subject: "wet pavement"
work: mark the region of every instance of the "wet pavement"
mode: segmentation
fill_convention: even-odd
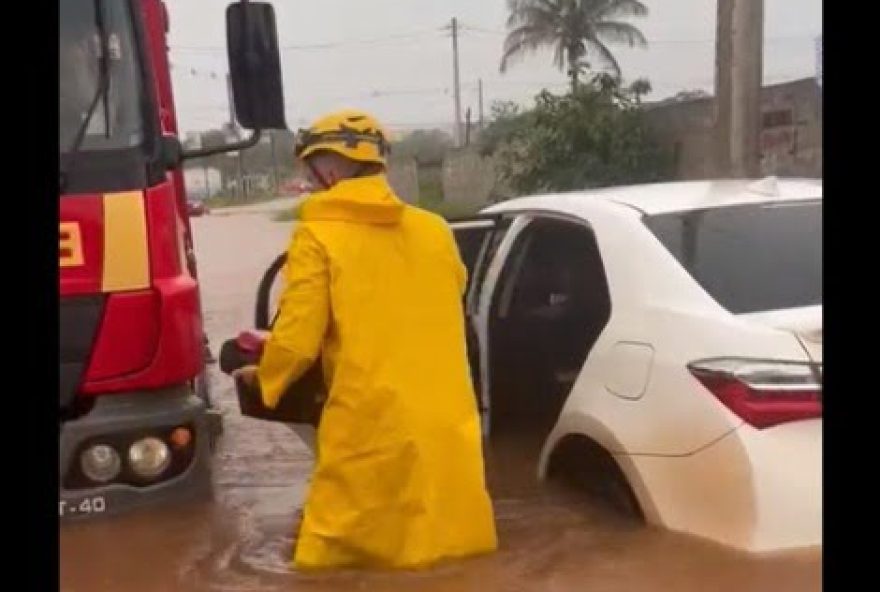
[[[591,591],[691,590],[736,591],[808,591],[821,589],[821,559],[817,551],[758,558],[693,538],[641,525],[610,512],[573,490],[560,486],[535,484],[534,448],[523,442],[494,443],[486,450],[488,478],[495,505],[500,551],[490,556],[452,563],[417,573],[366,573],[300,574],[289,570],[294,527],[312,465],[311,453],[287,427],[240,417],[230,379],[212,367],[212,389],[224,412],[224,433],[216,453],[214,499],[140,511],[115,518],[61,526],[60,590],[68,592],[349,591],[353,590],[446,592]],[[266,266],[286,247],[291,225],[275,222],[265,212],[243,211],[232,214],[194,219],[207,328],[215,354],[221,341],[252,325],[255,287]]]

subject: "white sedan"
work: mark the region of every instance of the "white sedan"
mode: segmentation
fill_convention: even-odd
[[[582,483],[598,491],[617,492],[619,501],[649,522],[753,552],[821,546],[822,472],[822,276],[821,263],[822,181],[767,179],[758,181],[699,181],[624,187],[522,198],[492,206],[475,218],[453,224],[462,255],[471,273],[466,308],[470,323],[472,363],[487,435],[538,433],[543,445],[536,468],[539,478],[573,472]]]
[[[565,475],[649,522],[753,552],[821,546],[822,474],[822,407],[821,180],[769,180],[758,181],[705,181],[645,185],[521,198],[493,206],[474,218],[452,224],[461,254],[470,271],[466,303],[471,363],[486,435],[541,442],[535,470],[539,479]],[[262,412],[255,417],[288,423],[313,448],[314,418],[320,414],[320,386],[302,386],[308,393],[282,399],[294,403],[288,411]],[[258,290],[256,328],[268,329],[276,276],[284,264],[283,254],[268,270]]]

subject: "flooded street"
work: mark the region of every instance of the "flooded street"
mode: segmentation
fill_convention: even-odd
[[[575,491],[558,486],[540,486],[534,481],[535,465],[527,446],[516,443],[495,444],[486,451],[491,492],[494,500],[500,547],[494,555],[445,565],[419,573],[370,573],[298,574],[289,570],[294,528],[312,464],[311,453],[287,427],[240,417],[231,381],[212,365],[212,392],[224,411],[224,431],[214,462],[214,499],[137,512],[120,517],[61,527],[61,590],[68,592],[287,591],[415,590],[428,592],[577,591],[703,590],[724,591],[808,591],[821,589],[821,565],[818,551],[759,559],[699,540],[630,522],[593,505]],[[254,297],[258,280],[273,258],[286,247],[291,224],[274,222],[262,211],[224,212],[193,220],[201,276],[207,329],[215,355],[221,342],[253,324]]]

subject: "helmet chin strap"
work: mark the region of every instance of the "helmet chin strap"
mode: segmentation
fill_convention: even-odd
[[[327,180],[314,165],[311,161],[307,159],[305,163],[314,178],[317,180],[324,190],[328,190],[331,188],[331,184]]]
[[[312,175],[325,190],[331,189],[332,185],[320,172],[309,159],[306,159],[305,163]],[[355,172],[351,176],[351,178],[357,178],[365,176],[369,172],[370,168],[368,163],[359,163],[359,165]]]
[[[352,174],[352,178],[359,178],[368,175],[370,167],[368,163],[360,163],[356,171]]]

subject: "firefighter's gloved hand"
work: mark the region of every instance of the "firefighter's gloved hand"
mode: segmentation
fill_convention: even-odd
[[[257,365],[246,365],[232,372],[231,376],[236,380],[240,380],[249,387],[253,387],[257,385]]]

